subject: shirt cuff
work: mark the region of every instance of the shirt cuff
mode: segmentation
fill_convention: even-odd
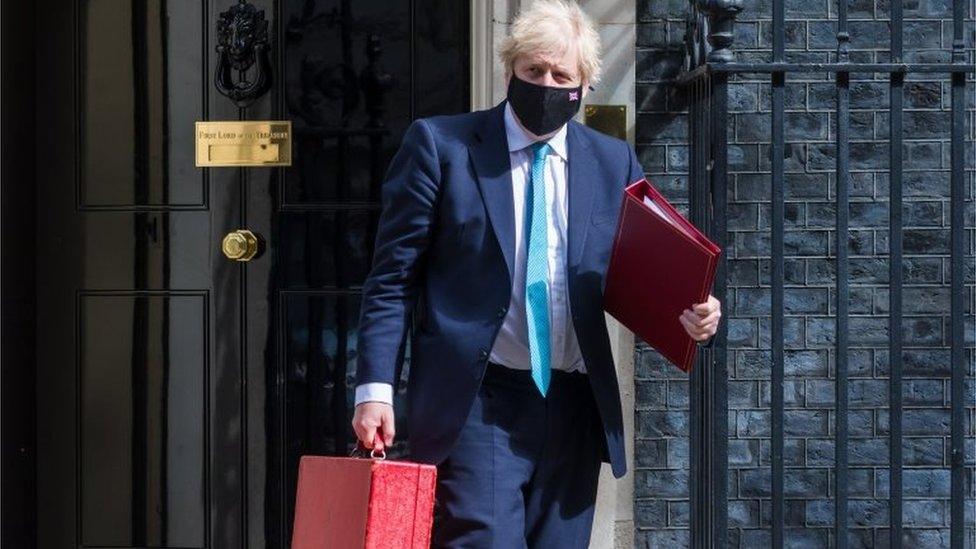
[[[363,384],[357,386],[355,390],[355,405],[357,406],[364,402],[379,402],[391,405],[393,404],[393,389],[391,384],[382,382],[372,382]]]

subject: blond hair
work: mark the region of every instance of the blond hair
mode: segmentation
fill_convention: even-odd
[[[528,9],[521,12],[512,24],[511,33],[500,43],[499,54],[507,75],[513,73],[515,60],[523,54],[540,52],[548,54],[563,54],[575,41],[579,60],[578,70],[583,84],[592,84],[598,81],[601,73],[600,50],[600,39],[590,19],[576,3],[559,0],[535,0]]]

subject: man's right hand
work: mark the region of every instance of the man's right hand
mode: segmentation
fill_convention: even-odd
[[[382,402],[369,401],[363,402],[356,406],[352,426],[359,440],[365,448],[380,451],[393,444],[395,434],[394,417],[394,411],[392,406]]]

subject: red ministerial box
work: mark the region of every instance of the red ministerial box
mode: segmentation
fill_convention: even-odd
[[[371,459],[315,456],[303,456],[300,461],[293,535],[291,549],[357,548],[372,549],[428,548],[430,543],[437,467],[432,465]]]
[[[707,299],[714,280],[715,272],[721,250],[675,209],[645,178],[630,185],[626,189],[607,272],[604,293],[604,309],[683,371],[691,371],[697,348],[695,340],[690,337],[678,318],[684,310]]]

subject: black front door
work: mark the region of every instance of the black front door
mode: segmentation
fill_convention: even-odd
[[[207,2],[160,0],[53,0],[39,5],[37,15],[37,358],[37,538],[39,547],[286,547],[289,541],[297,461],[302,454],[346,454],[353,440],[350,424],[360,285],[368,272],[383,175],[408,123],[417,117],[469,110],[468,3],[451,0],[310,0],[254,1],[255,17],[230,20],[229,46],[246,52],[266,24],[271,89],[236,101],[224,95],[214,82],[221,15],[238,3],[233,0]],[[203,120],[292,120],[293,162],[289,168],[195,168],[194,122]],[[225,234],[242,228],[254,232],[262,242],[260,254],[245,263],[228,259],[220,249]],[[230,72],[231,82],[255,81],[260,61],[244,73]]]

